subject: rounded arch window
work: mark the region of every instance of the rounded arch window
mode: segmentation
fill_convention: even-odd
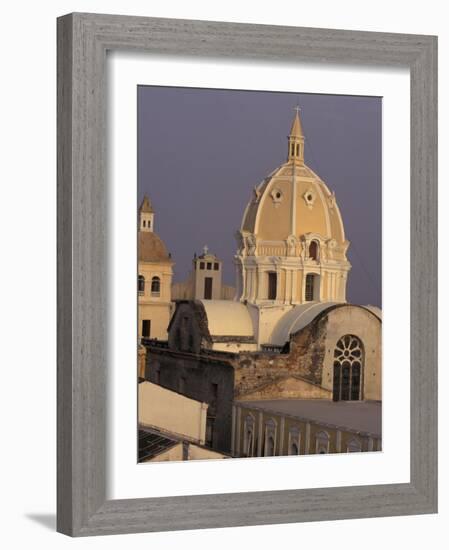
[[[152,279],[151,284],[151,294],[154,296],[159,296],[160,294],[160,285],[161,287],[160,279],[158,276],[154,276]]]
[[[309,247],[309,258],[312,260],[318,261],[319,257],[319,245],[317,241],[313,240],[310,244]]]
[[[145,290],[145,278],[141,275],[139,275],[138,278],[138,290],[139,294],[143,294]]]
[[[334,350],[333,381],[333,401],[341,401],[358,400],[362,399],[362,379],[364,359],[363,345],[360,339],[354,335],[345,335],[339,339]]]

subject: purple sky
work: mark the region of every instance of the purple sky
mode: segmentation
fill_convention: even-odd
[[[305,161],[335,193],[342,214],[347,239],[351,242],[348,253],[352,267],[348,282],[348,302],[381,306],[381,138],[382,100],[378,97],[371,97],[270,92],[138,86],[138,202],[147,193],[155,207],[155,229],[164,241],[174,260],[174,281],[184,280],[189,273],[194,252],[200,253],[205,244],[224,261],[224,283],[234,285],[233,257],[236,247],[234,233],[240,226],[243,213],[254,186],[286,160],[287,138],[294,113],[293,108],[299,103],[305,138]]]

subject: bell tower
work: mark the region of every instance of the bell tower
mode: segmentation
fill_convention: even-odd
[[[218,300],[222,298],[222,263],[216,255],[210,252],[206,244],[203,249],[203,253],[198,257],[195,255],[193,262],[193,281],[194,299],[211,299]]]

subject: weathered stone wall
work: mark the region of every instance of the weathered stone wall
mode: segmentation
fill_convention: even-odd
[[[235,356],[231,360],[235,370],[235,397],[239,399],[256,392],[263,392],[263,388],[270,385],[276,386],[280,381],[296,376],[313,384],[320,386],[322,382],[322,367],[326,349],[325,346],[327,315],[318,318],[299,333],[293,336],[290,345],[290,353],[280,354],[262,352],[254,353],[241,353]],[[298,387],[296,393],[293,387],[289,396],[299,398],[304,396]],[[275,395],[263,395],[267,398],[273,398]],[[287,386],[285,391],[290,391]]]
[[[253,391],[235,399],[244,401],[259,400],[288,399],[332,399],[332,392],[296,376],[290,376],[290,377],[278,379],[274,382],[259,386]]]

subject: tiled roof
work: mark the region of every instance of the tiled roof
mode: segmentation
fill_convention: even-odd
[[[170,257],[164,243],[156,233],[148,231],[139,231],[138,254],[139,261],[152,262],[170,262]]]

